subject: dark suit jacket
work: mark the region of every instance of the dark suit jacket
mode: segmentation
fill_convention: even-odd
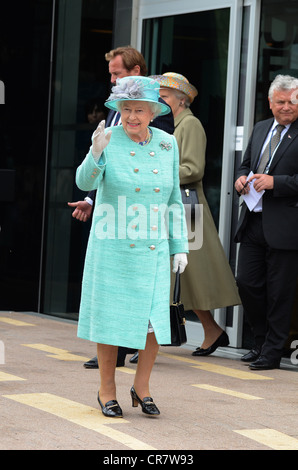
[[[174,120],[172,112],[168,114],[163,116],[157,116],[150,125],[151,127],[155,127],[165,131],[169,133],[169,134],[173,134],[174,130]],[[106,122],[106,127],[110,127],[111,123],[116,112],[117,111],[114,111],[110,110],[107,117]],[[95,199],[95,197],[96,191],[90,191],[87,196],[93,200]],[[158,98],[160,102],[165,103],[165,102],[162,98]]]
[[[262,216],[264,236],[269,246],[276,249],[298,250],[298,119],[290,127],[285,135],[276,151],[270,166],[269,175],[274,176],[274,188],[271,190],[266,190],[263,196]],[[243,175],[248,175],[250,171],[256,172],[257,165],[264,142],[273,123],[273,118],[257,123],[254,128],[251,136],[242,162],[237,173],[236,179]],[[242,237],[246,224],[249,211],[245,203],[243,202],[235,237],[235,242],[241,242]]]

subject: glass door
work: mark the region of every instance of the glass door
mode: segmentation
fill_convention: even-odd
[[[238,0],[223,1],[215,0],[198,0],[172,1],[170,11],[168,1],[141,0],[139,6],[139,16],[137,32],[137,47],[144,53],[150,74],[160,74],[170,70],[185,75],[198,89],[198,96],[191,107],[192,112],[201,120],[207,136],[206,165],[204,179],[204,189],[223,247],[234,271],[236,258],[230,258],[235,152],[240,64],[243,2]],[[234,321],[233,308],[214,310],[215,320],[228,331],[232,346],[239,346],[242,323]],[[193,312],[188,312],[188,343],[192,346],[200,344],[203,337],[202,327]]]
[[[47,170],[47,196],[44,219],[44,246],[42,263],[43,281],[40,296],[40,310],[44,313],[76,320],[78,317],[83,267],[91,220],[82,223],[72,217],[72,210],[66,203],[83,200],[87,193],[79,190],[75,183],[75,172],[89,148],[91,136],[98,123],[95,118],[101,119],[105,118],[105,108],[103,104],[108,95],[110,80],[105,54],[112,48],[113,0],[96,0],[91,2],[87,0],[62,0],[57,3],[55,18],[53,58],[53,78],[51,120],[49,131],[49,158]],[[97,109],[98,113],[93,113]]]

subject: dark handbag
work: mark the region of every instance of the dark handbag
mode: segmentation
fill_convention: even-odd
[[[180,346],[185,343],[187,340],[185,324],[186,323],[183,304],[180,301],[180,275],[179,270],[176,274],[173,299],[173,303],[170,307],[170,314],[171,336],[171,344],[163,345],[164,346]]]
[[[195,209],[197,204],[198,206],[199,202],[199,201],[196,189],[194,188],[187,188],[186,185],[181,185],[180,189],[181,191],[181,196],[183,204],[185,204],[190,205],[191,213],[191,217],[194,218],[195,216]]]

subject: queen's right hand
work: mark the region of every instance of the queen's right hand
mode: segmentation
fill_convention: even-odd
[[[99,159],[103,151],[108,144],[109,144],[112,132],[110,129],[106,134],[105,131],[105,120],[104,120],[99,123],[99,124],[97,128],[94,132],[92,136],[92,142],[91,151],[95,161],[98,162]]]

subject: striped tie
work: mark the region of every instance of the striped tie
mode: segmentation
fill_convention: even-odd
[[[114,126],[117,126],[121,115],[120,116],[120,112],[117,112],[116,117],[114,122]]]
[[[259,165],[257,169],[257,173],[263,173],[266,168],[267,165],[272,157],[277,146],[279,144],[282,131],[285,127],[286,126],[278,124],[275,128],[276,131],[274,135],[270,140],[268,144],[264,150],[263,154],[260,160]]]

